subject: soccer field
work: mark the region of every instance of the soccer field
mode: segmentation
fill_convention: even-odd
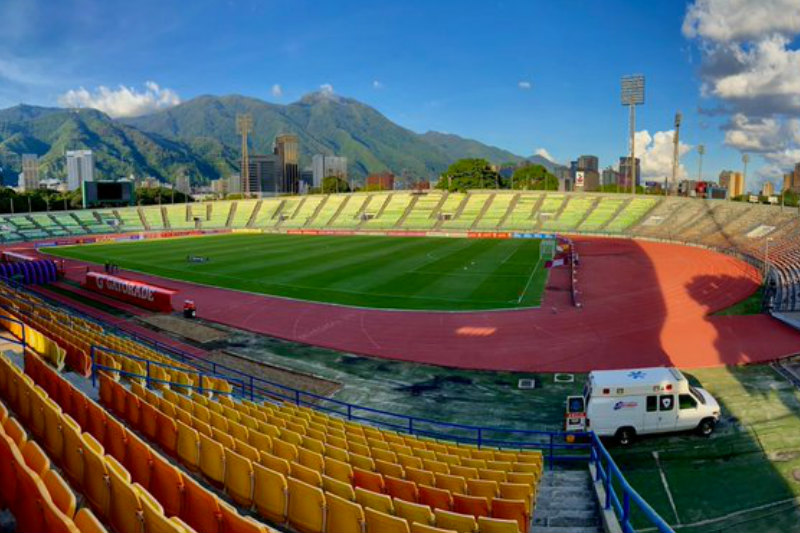
[[[539,306],[547,277],[544,260],[540,258],[539,241],[526,239],[494,240],[416,237],[320,236],[258,234],[223,235],[52,248],[47,251],[54,255],[101,264],[110,261],[123,268],[162,277],[239,290],[305,300],[375,308],[455,311],[517,308]],[[187,256],[201,256],[210,259],[203,263],[188,262]]]

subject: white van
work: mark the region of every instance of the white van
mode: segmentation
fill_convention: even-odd
[[[720,415],[719,403],[704,389],[690,386],[687,380],[680,371],[674,368],[657,367],[640,369],[590,372],[582,396],[571,396],[567,398],[565,427],[567,431],[593,431],[600,437],[614,436],[621,445],[628,445],[638,435],[690,430],[696,430],[702,435],[706,436],[712,433]]]

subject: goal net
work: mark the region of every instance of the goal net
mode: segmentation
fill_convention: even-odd
[[[540,243],[540,258],[546,260],[551,260],[554,258],[556,251],[556,239],[543,239]]]

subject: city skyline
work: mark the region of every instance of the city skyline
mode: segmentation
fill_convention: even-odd
[[[694,178],[697,166],[696,145],[705,144],[704,175],[715,178],[722,170],[741,170],[743,150],[752,156],[747,185],[755,189],[766,176],[777,185],[800,158],[800,106],[790,94],[800,56],[797,49],[798,17],[787,16],[800,8],[788,0],[761,2],[744,18],[733,0],[703,0],[636,4],[615,0],[581,5],[555,5],[528,3],[472,4],[475,8],[447,1],[435,3],[296,2],[289,11],[276,2],[197,2],[188,10],[169,2],[133,7],[120,2],[97,3],[80,10],[37,2],[12,1],[0,6],[0,14],[14,26],[0,38],[0,107],[21,103],[97,107],[113,116],[131,116],[169,107],[199,95],[239,93],[285,105],[314,90],[350,96],[371,105],[397,123],[417,132],[431,130],[454,133],[527,156],[537,153],[565,165],[581,154],[597,154],[603,167],[627,153],[627,113],[619,104],[619,77],[638,72],[647,76],[646,104],[637,110],[637,145],[643,156],[643,181],[670,174],[672,117],[679,109],[683,114],[680,176]],[[265,41],[260,24],[272,19],[275,32]],[[270,69],[247,68],[258,63],[270,63]],[[153,10],[165,16],[155,18],[146,14]],[[203,61],[187,62],[187,57],[201,57]]]

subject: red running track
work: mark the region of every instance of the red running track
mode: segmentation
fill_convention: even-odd
[[[679,245],[620,239],[576,239],[581,261],[578,275],[583,309],[571,306],[566,268],[552,271],[541,309],[462,313],[383,311],[304,302],[208,287],[126,272],[125,276],[180,290],[174,305],[189,297],[197,302],[200,318],[275,337],[363,355],[463,368],[516,371],[583,372],[591,370],[668,365],[689,368],[760,362],[800,353],[800,333],[765,315],[724,317],[708,315],[752,295],[760,285],[757,269],[741,261],[712,251]],[[81,281],[85,264],[68,260],[68,277]]]

